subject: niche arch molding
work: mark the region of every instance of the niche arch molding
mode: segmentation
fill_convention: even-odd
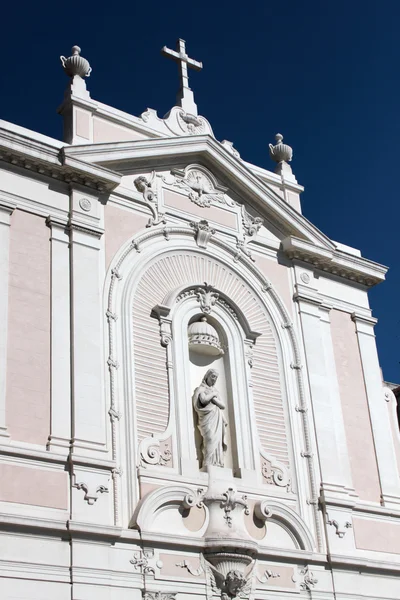
[[[199,277],[193,272],[192,278],[183,282],[179,291],[179,285],[172,285],[168,293],[156,296],[153,301],[153,306],[171,301],[186,289],[202,286],[205,282],[216,287],[221,294],[225,294],[224,287],[214,280],[212,265],[218,265],[226,271],[228,280],[234,275],[241,284],[241,290],[248,290],[248,301],[265,308],[279,348],[286,396],[289,409],[289,433],[294,445],[293,454],[298,457],[303,450],[306,461],[294,460],[292,477],[296,477],[296,470],[303,470],[309,481],[309,489],[304,490],[304,495],[313,501],[303,508],[303,512],[312,511],[318,545],[322,545],[322,533],[318,510],[314,501],[318,495],[317,479],[312,460],[313,445],[312,430],[307,413],[306,393],[302,370],[302,357],[292,321],[274,286],[243,253],[238,259],[236,248],[217,236],[211,238],[205,250],[196,245],[193,229],[181,226],[162,227],[141,232],[124,245],[115,256],[106,275],[105,288],[105,314],[107,322],[108,355],[105,359],[109,369],[109,412],[110,416],[113,459],[129,477],[117,479],[115,483],[115,503],[119,505],[124,519],[129,521],[139,497],[135,475],[138,462],[136,433],[137,427],[137,413],[132,395],[135,388],[135,372],[132,324],[132,308],[134,297],[139,285],[151,267],[162,260],[185,256],[195,257],[205,265],[209,264],[209,275]],[[255,318],[238,299],[226,293],[230,303],[238,313],[244,329],[248,332],[257,332],[258,326]],[[121,506],[119,490],[124,487],[128,498],[127,506]],[[170,472],[177,472],[173,466]]]

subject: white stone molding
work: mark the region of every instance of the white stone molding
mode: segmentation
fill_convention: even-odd
[[[346,278],[366,286],[370,287],[384,280],[387,268],[372,261],[352,255],[345,254],[337,248],[330,248],[312,244],[308,241],[292,236],[290,236],[282,240],[282,248],[284,252],[289,258],[303,261],[314,265],[317,269],[331,273],[340,277]]]
[[[222,140],[221,145],[228,150],[227,151],[229,152],[234,156],[239,159],[240,159],[240,153],[234,147],[234,146],[233,142],[226,140]]]
[[[170,226],[168,230],[170,241],[166,242],[162,229],[152,228],[123,246],[113,261],[107,277],[106,302],[108,313],[119,318],[109,320],[112,328],[110,343],[114,344],[116,340],[127,340],[118,344],[115,359],[122,364],[133,356],[132,334],[125,338],[130,329],[131,301],[133,291],[150,264],[164,256],[196,252],[202,254],[202,250],[194,245],[192,230],[188,227]],[[230,263],[251,288],[251,293],[261,304],[268,307],[282,351],[285,364],[301,364],[301,358],[295,332],[285,308],[274,288],[263,276],[258,269],[244,254],[234,266],[233,259],[235,249],[216,237],[210,240],[207,249],[207,257]],[[290,432],[299,455],[304,446],[303,435],[311,451],[311,438],[302,371],[297,369],[283,368],[283,375],[290,403]],[[135,388],[134,369],[127,371],[119,369],[117,373],[119,383],[114,390],[115,402],[122,402],[117,397],[117,391],[124,390],[124,401],[127,411],[122,442],[122,449],[127,443],[130,448],[137,447],[134,434],[137,417],[135,402],[130,399]],[[310,505],[303,510],[309,511],[314,524],[318,548],[322,547],[321,523],[317,505],[318,489],[313,460],[302,461],[296,458],[297,472],[301,474],[305,468],[310,482],[310,489],[304,488],[304,493],[311,498]],[[128,480],[123,483],[128,501],[125,511],[131,514],[136,503],[136,483]],[[174,401],[176,392],[173,387],[170,391],[170,416],[167,436],[171,435],[176,412]],[[126,464],[122,467],[128,474],[134,471],[134,458],[124,451],[118,457]],[[243,447],[246,462],[254,469],[254,465],[259,462],[259,453]],[[228,314],[236,321],[232,314],[232,308],[228,311],[222,302],[218,302],[218,319],[227,320]],[[184,308],[187,320],[198,312],[198,304],[193,294],[188,300],[192,303],[189,311]],[[244,426],[242,440],[258,438],[253,425]],[[243,323],[243,313],[236,303],[232,306],[246,335],[246,328]],[[189,461],[187,473],[193,475],[193,466],[198,464],[194,455]],[[248,389],[238,392],[238,398],[252,391],[247,374],[244,379],[248,381]],[[242,346],[243,357],[236,360],[248,368],[244,345]],[[167,357],[168,370],[172,369],[175,358]],[[177,439],[172,437],[172,450],[175,457]],[[121,314],[127,326],[126,333],[122,333]],[[301,418],[302,430],[295,426],[298,414]],[[196,288],[202,284],[197,280],[189,287]],[[303,412],[297,413],[294,406],[300,407]],[[252,328],[251,321],[247,327],[250,332]],[[169,382],[175,379],[169,374]],[[176,298],[181,291],[176,289]],[[185,404],[187,404],[187,395],[185,391]],[[189,385],[189,397],[192,392]],[[185,430],[185,418],[182,425]]]
[[[129,527],[135,527],[139,528],[141,532],[154,532],[154,522],[157,516],[165,511],[167,507],[178,511],[181,507],[189,509],[196,505],[199,506],[204,495],[206,489],[193,489],[189,486],[174,484],[174,485],[169,484],[162,487],[151,492],[142,499],[137,505],[131,518]],[[202,531],[207,527],[204,524]]]
[[[100,240],[103,230],[89,221],[89,216],[83,218],[74,212],[74,217],[69,223],[71,266],[72,364],[73,373],[72,384],[73,417],[72,428],[72,453],[91,455],[106,452],[106,413],[104,401],[103,344],[102,312],[101,308],[103,267]],[[108,356],[113,360],[113,354]],[[74,190],[71,197],[75,197]],[[96,197],[93,202],[98,202]]]
[[[46,222],[50,229],[51,253],[51,386],[51,425],[50,434],[47,446],[48,450],[65,452],[65,449],[69,449],[71,442],[71,359],[70,346],[71,334],[69,317],[70,313],[70,272],[69,233],[66,220],[49,217]]]
[[[289,532],[297,547],[303,550],[312,551],[314,547],[314,541],[309,528],[302,518],[296,511],[285,504],[275,499],[271,499],[257,501],[254,506],[254,513],[257,518],[264,522],[274,522],[285,528]]]
[[[7,433],[6,418],[6,376],[7,370],[6,366],[7,360],[8,303],[9,287],[9,248],[11,217],[15,208],[15,204],[0,198],[0,279],[1,283],[0,290],[0,439],[2,443],[9,441],[9,434]]]
[[[330,307],[325,306],[318,298],[317,291],[307,286],[307,293],[299,291],[294,297],[298,304],[303,336],[314,418],[315,419],[319,461],[321,466],[322,492],[325,499],[330,497],[341,498],[343,502],[354,503],[355,494],[352,483],[349,459],[346,450],[347,446],[341,402],[336,372],[329,318]],[[302,453],[306,457],[313,452],[309,448]]]
[[[388,412],[382,409],[382,385],[381,372],[377,352],[374,331],[376,319],[355,313],[353,313],[352,318],[355,324],[363,372],[373,434],[383,502],[386,507],[399,508],[400,504],[400,481],[393,438],[387,434],[392,430]]]
[[[26,170],[44,176],[67,183],[71,183],[83,186],[85,188],[108,193],[117,187],[121,180],[121,175],[109,169],[77,159],[69,155],[69,147],[65,147],[57,140],[46,139],[52,143],[29,139],[24,135],[9,130],[3,125],[0,129],[0,159]]]

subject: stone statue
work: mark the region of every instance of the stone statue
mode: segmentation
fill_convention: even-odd
[[[227,448],[225,431],[227,424],[223,411],[225,407],[219,396],[218,390],[214,387],[218,377],[218,372],[214,369],[209,369],[206,373],[199,387],[196,388],[193,397],[193,405],[198,417],[198,425],[202,438],[202,450],[203,456],[202,467],[212,465],[224,467],[224,453]]]

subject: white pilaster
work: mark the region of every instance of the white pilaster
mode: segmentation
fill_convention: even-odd
[[[15,208],[15,205],[7,201],[0,199],[0,297],[0,438],[2,443],[6,442],[9,438],[6,426],[6,377],[8,315],[9,273],[9,247],[11,216]]]
[[[329,307],[323,306],[315,291],[311,289],[297,293],[296,300],[298,304],[303,336],[314,418],[316,426],[316,433],[321,472],[322,488],[326,498],[352,503],[349,497],[349,492],[353,492],[351,480],[350,467],[346,453],[346,445],[343,418],[333,356],[333,348],[329,325]]]
[[[70,280],[69,233],[67,229],[67,221],[49,216],[47,223],[51,230],[51,371],[51,432],[47,446],[49,450],[56,452],[69,449],[71,437],[71,379],[70,356]]]
[[[384,404],[383,386],[375,339],[374,330],[376,319],[353,313],[352,318],[355,323],[359,346],[372,428],[382,493],[382,499],[386,507],[400,508],[400,483],[395,451],[393,440],[390,434],[391,428],[388,412]]]
[[[96,214],[99,210],[97,198],[89,197],[86,193],[84,199],[79,192],[73,192],[71,199],[70,241],[71,279],[71,317],[72,393],[73,404],[72,417],[72,454],[94,455],[93,453],[106,451],[106,418],[104,387],[103,344],[102,321],[102,289],[104,277],[104,263],[100,241],[104,230],[99,227],[99,219]]]

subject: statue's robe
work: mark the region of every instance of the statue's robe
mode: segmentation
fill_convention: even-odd
[[[226,421],[222,409],[215,405],[212,401],[205,405],[201,404],[200,397],[203,391],[207,395],[214,393],[214,389],[202,383],[195,391],[193,398],[193,405],[198,417],[198,427],[202,436],[203,467],[209,465],[224,466],[224,452],[227,448],[226,441]]]

